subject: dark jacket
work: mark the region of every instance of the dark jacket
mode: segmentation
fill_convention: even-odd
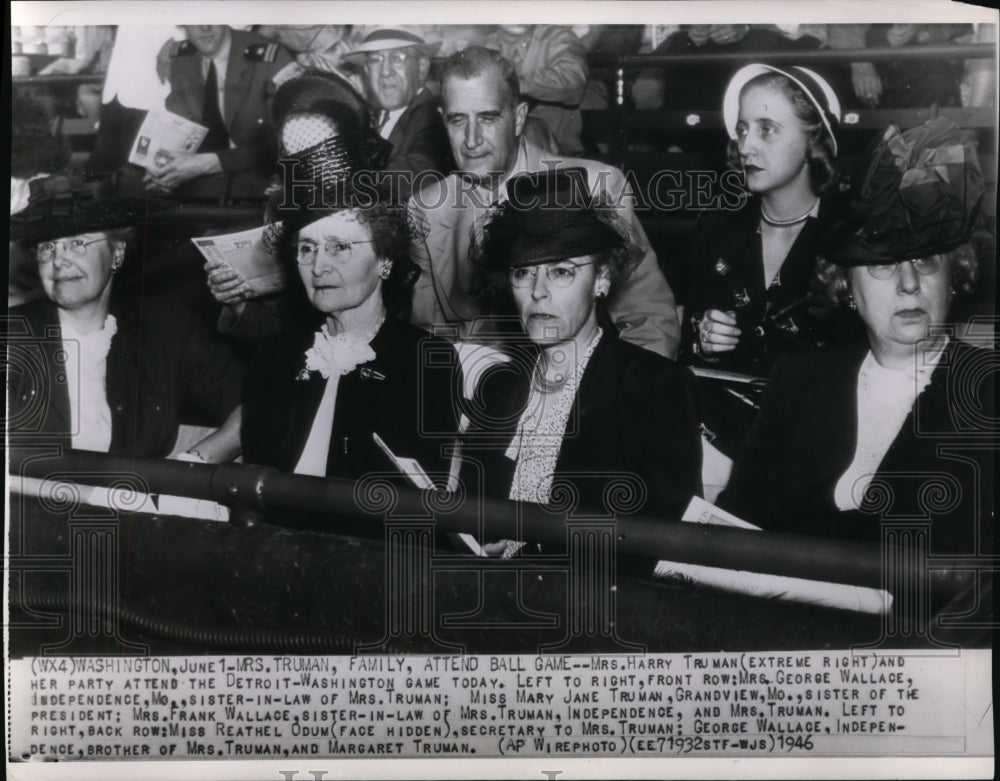
[[[239,403],[244,370],[231,351],[178,303],[158,298],[131,299],[118,296],[113,299],[111,310],[118,325],[107,357],[106,394],[112,417],[111,455],[161,458],[173,449],[183,415],[202,413],[218,426]],[[62,348],[57,307],[46,299],[10,309],[8,326],[9,434],[11,441],[26,444],[39,441],[70,447],[70,391],[58,357]]]
[[[414,183],[419,190],[420,183],[427,180],[425,172],[436,174],[436,178],[443,178],[455,168],[448,137],[439,108],[438,98],[425,87],[413,100],[399,118],[389,135],[388,140],[394,149],[386,166],[388,172],[406,172],[407,176],[402,178],[400,190],[401,203],[410,197]]]
[[[972,553],[976,522],[989,523],[992,510],[992,453],[996,432],[992,375],[993,353],[952,340],[879,467],[867,498],[874,503],[874,512],[839,511],[834,502],[834,487],[854,458],[857,441],[857,382],[859,369],[868,349],[867,342],[821,350],[779,361],[767,391],[761,413],[739,452],[729,484],[717,501],[726,509],[764,528],[795,533],[876,541],[881,538],[881,518],[931,520],[932,550]]]
[[[817,217],[807,219],[779,271],[779,284],[765,288],[759,228],[761,203],[755,196],[739,211],[706,212],[698,221],[692,241],[690,260],[690,284],[681,347],[682,363],[763,377],[767,377],[778,357],[786,352],[823,343],[829,335],[809,312],[804,300],[814,273],[820,239],[836,219],[840,206],[837,199],[823,198]],[[733,351],[710,356],[700,354],[696,324],[708,309],[733,310],[742,333],[739,343]],[[783,309],[786,313],[775,318]]]
[[[400,320],[388,316],[371,343],[376,359],[339,378],[327,476],[354,479],[372,472],[395,472],[393,464],[374,442],[371,434],[377,433],[397,456],[415,458],[435,482],[444,482],[450,462],[442,449],[454,442],[458,427],[458,409],[452,400],[461,394],[461,371],[452,345]],[[308,379],[298,379],[305,366],[304,352],[312,346],[315,332],[298,328],[267,340],[260,345],[248,373],[244,396],[242,434],[244,461],[293,472],[306,444],[327,382],[318,372],[308,373]]]
[[[224,173],[243,172],[242,181],[260,180],[260,196],[268,177],[274,169],[277,156],[277,139],[270,112],[270,108],[275,88],[272,80],[276,73],[291,62],[291,56],[282,46],[253,33],[232,29],[231,49],[226,71],[223,105],[223,119],[234,147],[217,153]],[[166,100],[166,109],[195,122],[201,122],[205,87],[201,69],[202,56],[188,46],[171,59],[170,81],[171,91]]]
[[[603,510],[606,506],[606,490],[621,474],[635,475],[642,483],[636,503],[628,502],[629,512],[678,521],[692,496],[701,494],[701,444],[698,426],[698,412],[689,373],[671,360],[621,340],[607,328],[586,367],[571,410],[555,471],[557,478],[571,483],[582,507]],[[476,470],[481,471],[487,496],[508,499],[515,463],[504,455],[529,397],[534,355],[528,352],[487,375],[482,384],[482,412],[472,417],[471,432],[464,450],[467,463],[462,472],[467,484],[477,479]],[[618,505],[606,509],[622,511]]]
[[[689,271],[691,281],[682,330],[680,363],[691,366],[767,378],[775,362],[782,354],[810,349],[827,342],[848,340],[859,334],[857,318],[828,308],[826,316],[818,319],[809,312],[806,297],[814,272],[821,239],[833,224],[841,208],[840,198],[823,198],[817,217],[809,217],[796,239],[778,273],[779,284],[765,287],[760,234],[760,199],[754,197],[740,211],[704,213],[699,220],[693,237]],[[706,437],[731,458],[756,416],[755,408],[724,390],[716,381],[700,380]],[[700,352],[698,323],[709,308],[735,312],[741,335],[735,350],[719,354],[705,355]]]

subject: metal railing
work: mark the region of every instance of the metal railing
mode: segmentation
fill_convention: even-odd
[[[338,525],[353,522],[349,533],[358,535],[357,521],[364,520],[373,537],[382,537],[382,523],[371,523],[376,515],[369,503],[359,501],[358,486],[354,481],[287,474],[271,468],[239,464],[206,465],[159,459],[123,458],[85,451],[66,450],[57,456],[29,446],[11,449],[10,476],[42,479],[59,474],[58,482],[70,482],[65,475],[86,475],[86,484],[105,487],[142,485],[141,491],[210,500],[229,506],[234,525],[250,525],[266,518],[270,523],[302,528],[301,514],[323,514],[323,524],[313,530],[338,532]],[[884,584],[883,553],[878,544],[753,531],[729,527],[677,522],[669,519],[623,515],[616,518],[606,513],[579,512],[580,517],[613,521],[617,553],[627,555],[878,588]],[[468,497],[458,505],[440,495],[380,482],[377,490],[392,490],[391,515],[398,518],[434,518],[438,530],[465,533],[488,539],[521,539],[558,545],[566,543],[567,515],[537,505]],[[949,573],[937,577],[952,586],[962,562],[940,562],[940,567],[955,565]],[[896,573],[905,579],[918,573],[908,571]],[[445,501],[448,512],[434,512]],[[124,476],[137,476],[133,484],[123,480]],[[297,520],[286,524],[282,519],[286,515]]]
[[[935,59],[968,60],[996,59],[996,44],[939,45],[781,51],[769,50],[718,53],[706,52],[667,54],[629,54],[595,53],[588,56],[588,63],[593,68],[612,69],[611,90],[611,109],[586,112],[588,122],[592,124],[609,115],[612,138],[610,158],[619,168],[624,164],[628,143],[628,130],[643,128],[683,127],[721,127],[721,112],[694,112],[677,109],[670,113],[657,111],[631,110],[626,99],[629,74],[643,68],[668,67],[672,65],[705,66],[733,63],[745,64],[755,62],[778,64],[813,65],[817,63],[835,63],[901,61],[917,61]],[[956,112],[955,121],[964,127],[986,128],[995,126],[995,106],[981,109],[920,109],[921,115],[914,114],[910,121],[916,124],[945,111]],[[869,110],[858,112],[852,126],[862,129],[875,129],[887,126],[892,120],[900,124],[899,111]]]

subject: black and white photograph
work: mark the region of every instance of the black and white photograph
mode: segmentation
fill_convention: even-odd
[[[996,200],[999,12],[957,2],[403,2],[125,2],[20,0],[9,4],[11,184],[8,296],[2,336],[6,385],[4,613],[6,776],[15,779],[652,778],[993,778],[993,665],[997,419]]]

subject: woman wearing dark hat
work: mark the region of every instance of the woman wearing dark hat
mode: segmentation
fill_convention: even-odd
[[[699,222],[692,241],[690,294],[686,306],[681,362],[698,367],[766,378],[777,356],[790,349],[815,346],[821,339],[819,324],[806,303],[819,239],[839,211],[832,195],[838,186],[836,130],[840,109],[836,95],[822,77],[809,69],[753,64],[740,69],[731,80],[724,96],[724,120],[731,139],[728,150],[730,167],[744,172],[750,199],[741,210],[706,213]],[[701,381],[707,440],[731,458],[756,413],[750,400],[711,381]]]
[[[503,276],[503,287],[510,293],[527,341],[510,340],[506,347],[514,360],[487,372],[480,388],[481,408],[473,411],[468,461],[479,459],[486,492],[503,498],[546,504],[569,491],[583,508],[603,509],[610,485],[623,478],[633,499],[627,511],[678,520],[690,499],[701,492],[698,417],[688,373],[671,360],[620,340],[603,307],[611,285],[638,259],[635,245],[606,209],[591,207],[583,168],[515,176],[507,185],[508,200],[486,227],[479,261],[487,271]],[[495,545],[492,552],[511,553],[516,544]],[[471,481],[476,467],[464,472]]]
[[[985,186],[974,148],[951,121],[941,117],[902,134],[892,126],[869,152],[846,220],[830,237],[818,273],[836,303],[845,303],[860,316],[867,338],[855,345],[830,347],[784,360],[777,365],[760,414],[737,459],[730,483],[718,502],[727,509],[766,528],[809,534],[879,540],[883,518],[931,520],[931,549],[974,553],[978,527],[991,513],[991,444],[998,424],[992,412],[996,354],[967,345],[948,336],[948,313],[955,296],[970,292],[977,273],[976,252],[971,242]]]
[[[114,275],[122,265],[133,226],[139,224],[147,214],[170,206],[169,202],[106,196],[103,183],[73,173],[32,181],[28,208],[11,218],[12,239],[33,247],[45,298],[10,310],[11,322],[22,322],[9,346],[9,432],[12,443],[39,437],[71,447],[130,456],[167,456],[178,436],[181,408],[195,406],[218,426],[238,408],[243,369],[231,353],[179,306],[165,300],[144,298],[114,285]],[[218,462],[238,456],[240,443],[224,427],[189,450],[188,459]]]
[[[457,407],[451,402],[462,386],[453,347],[407,322],[412,286],[419,271],[409,258],[410,224],[406,210],[389,202],[373,176],[383,143],[373,135],[366,105],[355,93],[331,94],[331,83],[318,81],[284,85],[275,97],[287,172],[299,185],[284,192],[275,216],[283,222],[273,228],[274,245],[288,274],[292,299],[286,332],[261,344],[249,371],[244,398],[242,437],[245,460],[296,473],[347,478],[394,470],[392,463],[377,441],[376,434],[395,456],[416,459],[432,480],[445,483],[451,463],[444,449],[457,433]]]

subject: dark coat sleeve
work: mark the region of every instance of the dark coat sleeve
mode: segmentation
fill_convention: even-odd
[[[177,307],[170,316],[171,339],[178,345],[182,397],[185,402],[194,406],[208,414],[218,425],[240,404],[244,377],[244,366],[227,344],[207,328],[183,307]]]
[[[777,502],[782,487],[774,484],[770,467],[775,461],[775,453],[787,448],[786,434],[796,425],[793,413],[798,387],[789,359],[779,359],[763,395],[760,412],[752,428],[740,446],[728,484],[716,500],[719,506],[745,520],[765,528],[774,528]]]
[[[402,117],[390,137],[393,144],[393,151],[385,169],[399,176],[400,185],[399,190],[402,200],[406,200],[430,175],[441,179],[455,168],[447,134],[436,99],[428,97],[414,104]]]
[[[641,512],[646,515],[667,520],[679,520],[692,497],[704,494],[701,479],[702,452],[699,425],[700,417],[694,387],[694,380],[690,373],[670,362],[656,361],[656,368],[646,367],[630,372],[623,381],[621,411],[622,427],[629,435],[627,445],[633,448],[631,459],[637,472],[645,484],[647,499]]]

